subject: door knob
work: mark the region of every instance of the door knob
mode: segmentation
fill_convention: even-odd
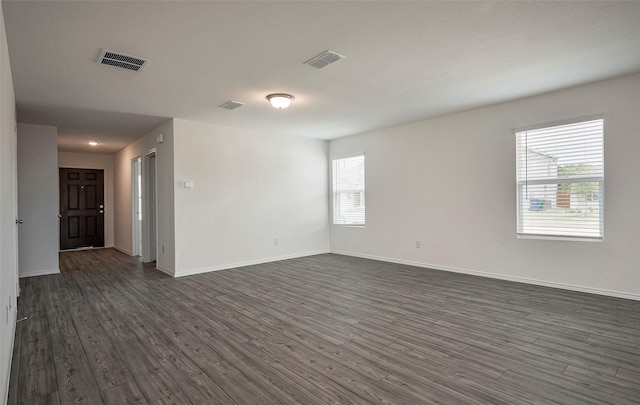
[[[104,213],[104,210],[100,209],[102,210],[99,210],[99,213],[102,213],[100,214]]]
[[[22,224],[25,222],[21,219],[16,219],[16,224]]]

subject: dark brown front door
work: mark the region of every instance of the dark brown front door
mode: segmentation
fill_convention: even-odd
[[[103,170],[93,169],[81,169],[59,168],[60,183],[60,211],[61,216],[60,229],[60,249],[64,250],[85,247],[104,247],[104,175]]]

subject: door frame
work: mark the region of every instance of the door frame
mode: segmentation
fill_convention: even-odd
[[[103,177],[104,215],[104,226],[103,230],[104,234],[104,248],[113,247],[114,219],[115,201],[113,201],[113,172],[114,168],[98,163],[94,164],[81,162],[77,163],[70,163],[58,164],[58,169],[64,168],[71,169],[94,169],[103,170]],[[61,224],[59,220],[58,239],[58,246],[60,246],[60,230]],[[58,208],[58,212],[60,215],[61,208],[59,204]],[[60,197],[58,194],[58,205],[60,201]],[[109,233],[110,238],[106,238]]]
[[[21,291],[19,279],[19,248],[20,250],[19,242],[18,227],[20,218],[19,216],[18,193],[18,164],[17,151],[18,147],[17,132],[17,121],[14,117],[13,126],[12,141],[11,145],[12,173],[13,211],[16,222],[16,226],[12,227],[13,231],[12,237],[14,258],[13,258],[15,269],[15,278],[16,284],[14,293],[16,298],[21,295]],[[59,239],[58,241],[58,247],[59,245]]]
[[[157,159],[156,148],[153,148],[142,156],[142,253],[142,261],[147,263],[156,261],[157,267],[157,243],[158,239],[157,224]]]
[[[132,256],[142,256],[142,218],[138,221],[139,211],[141,215],[143,211],[143,207],[141,201],[139,207],[138,196],[142,197],[141,195],[143,191],[142,181],[138,182],[138,176],[142,177],[142,156],[137,156],[131,160],[131,193],[132,235]]]

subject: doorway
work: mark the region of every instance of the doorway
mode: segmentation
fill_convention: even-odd
[[[156,181],[156,158],[155,149],[153,151],[143,156],[141,164],[142,168],[141,185],[141,200],[142,214],[141,221],[142,261],[147,263],[156,261],[157,257],[157,197],[156,190],[157,186]]]
[[[99,169],[59,168],[60,203],[60,250],[64,250],[94,247],[104,247],[104,171]]]

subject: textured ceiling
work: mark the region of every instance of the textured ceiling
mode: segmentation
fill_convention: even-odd
[[[103,152],[114,152],[170,117],[255,129],[265,132],[330,139],[637,72],[640,68],[640,2],[359,2],[339,1],[262,2],[114,1],[58,2],[2,1],[20,122],[58,125],[61,150],[85,151],[88,138],[99,138]],[[152,62],[139,74],[95,63],[102,48],[139,56]],[[346,59],[318,71],[302,63],[326,49],[345,55]],[[265,98],[266,94],[285,91],[297,97],[288,110],[277,110],[270,107]],[[245,106],[231,112],[217,107],[229,99],[244,102]]]

